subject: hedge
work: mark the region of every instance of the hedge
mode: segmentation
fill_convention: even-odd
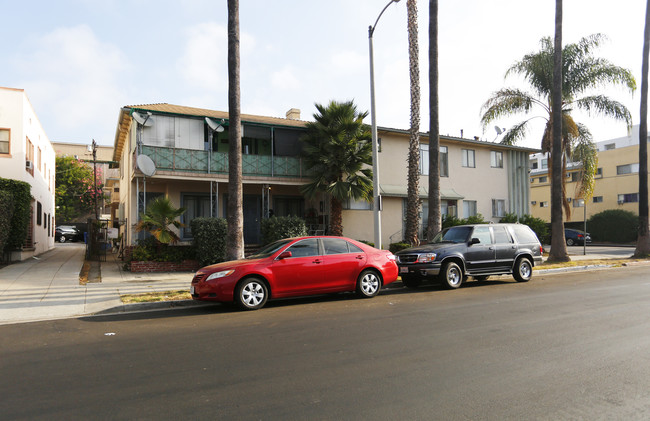
[[[262,245],[270,244],[275,241],[286,238],[298,237],[307,235],[307,227],[304,219],[297,217],[290,216],[288,217],[276,217],[275,216],[266,219],[262,219],[261,223]]]
[[[9,230],[3,250],[7,252],[14,250],[21,249],[27,237],[30,219],[31,195],[31,187],[28,183],[16,180],[0,178],[0,191],[5,191],[11,195],[13,199],[14,208],[14,212],[9,225]]]
[[[618,209],[610,209],[591,216],[587,222],[588,231],[591,235],[592,241],[596,241],[618,243],[625,243],[636,242],[638,235],[638,228],[639,220],[637,215],[629,211]]]
[[[14,204],[12,196],[9,192],[5,191],[0,191],[0,252],[4,249],[7,239],[8,239],[12,216],[13,214]]]
[[[203,266],[225,261],[226,257],[227,222],[225,218],[195,218],[190,223],[196,258]]]

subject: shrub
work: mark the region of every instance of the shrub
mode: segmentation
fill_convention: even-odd
[[[474,224],[485,224],[489,222],[485,221],[481,214],[476,214],[478,215],[471,216],[466,219],[459,219],[458,217],[454,216],[445,215],[442,219],[442,229],[455,226],[459,225]]]
[[[391,243],[389,246],[389,251],[393,253],[396,253],[404,249],[410,248],[412,246],[408,243],[403,242],[399,242],[397,243]]]
[[[287,238],[298,237],[307,235],[307,229],[305,221],[301,218],[292,216],[286,217],[274,217],[262,219],[261,223],[262,245],[265,245],[281,239]]]
[[[466,219],[462,220],[464,225],[465,224],[485,224],[489,221],[485,221],[483,216],[480,213],[473,216],[471,216]]]
[[[636,241],[638,234],[638,216],[629,211],[617,209],[612,209],[601,212],[590,217],[587,223],[589,231],[594,241],[603,241],[617,243],[627,243]]]
[[[0,255],[1,255],[9,235],[14,206],[13,201],[12,195],[8,192],[0,190]]]
[[[8,192],[12,196],[14,205],[14,212],[11,218],[9,226],[9,231],[6,242],[4,246],[4,251],[8,251],[21,249],[27,236],[30,218],[31,200],[31,186],[25,182],[15,180],[0,178],[0,190]]]
[[[226,257],[227,222],[225,218],[195,218],[190,223],[196,257],[201,265],[208,265],[224,261]]]
[[[185,260],[192,260],[196,259],[194,247],[188,246],[172,246],[159,242],[154,237],[150,237],[143,240],[139,240],[137,245],[133,249],[131,253],[131,261],[147,261],[170,262],[181,262]]]

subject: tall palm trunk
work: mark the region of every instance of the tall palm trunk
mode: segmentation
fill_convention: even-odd
[[[441,231],[441,215],[440,182],[439,155],[439,112],[438,79],[438,0],[430,0],[429,5],[429,109],[430,120],[429,141],[429,181],[427,238],[429,240],[433,239],[434,235]]]
[[[228,96],[229,104],[229,175],[227,217],[228,226],[227,237],[227,248],[226,252],[228,260],[236,260],[244,257],[243,224],[242,158],[241,131],[240,92],[240,44],[239,21],[239,0],[228,0],[228,66],[229,88]]]
[[[329,235],[338,236],[343,236],[342,213],[342,202],[337,198],[332,196],[330,204],[331,205],[330,224],[330,231]],[[380,248],[380,245],[374,245],[378,248]]]
[[[641,96],[640,109],[639,146],[639,228],[635,257],[645,257],[650,255],[650,246],[648,180],[647,130],[648,96],[648,78],[650,46],[650,0],[648,0],[646,8],[642,65]]]
[[[409,55],[410,83],[411,91],[411,119],[409,145],[408,166],[408,184],[405,241],[412,245],[419,245],[419,235],[418,235],[420,219],[419,211],[420,203],[419,195],[420,159],[419,129],[420,115],[419,63],[418,58],[419,53],[418,38],[417,7],[417,0],[407,0]]]
[[[562,0],[556,0],[555,32],[553,78],[551,124],[552,122],[552,137],[551,158],[552,162],[551,203],[551,233],[552,237],[551,250],[549,257],[549,261],[569,261],[565,243],[563,213],[563,190],[562,163],[563,159],[562,134],[562,19]]]

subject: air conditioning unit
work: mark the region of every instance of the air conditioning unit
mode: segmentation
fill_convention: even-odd
[[[31,170],[34,168],[33,163],[34,162],[30,160],[26,160],[26,169]]]
[[[624,200],[620,199],[619,198],[618,203],[619,205],[623,205],[624,204]]]
[[[533,205],[533,206],[537,204],[537,201],[531,201],[531,205]]]

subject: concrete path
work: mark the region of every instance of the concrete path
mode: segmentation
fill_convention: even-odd
[[[107,261],[99,264],[100,283],[79,284],[79,274],[83,266],[85,247],[84,243],[64,243],[41,255],[23,262],[15,263],[0,269],[0,324],[64,318],[101,313],[111,313],[144,309],[147,305],[123,305],[119,295],[148,292],[178,290],[188,290],[194,274],[187,272],[180,273],[134,274],[122,270],[123,263],[117,259],[115,254],[108,254]]]

